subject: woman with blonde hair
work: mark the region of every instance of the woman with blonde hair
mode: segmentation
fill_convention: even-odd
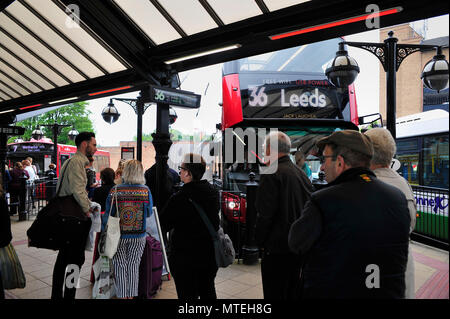
[[[117,297],[124,299],[131,299],[138,295],[139,271],[139,267],[146,241],[146,218],[151,216],[153,203],[151,193],[149,189],[145,184],[144,172],[143,167],[141,162],[137,160],[129,160],[125,162],[122,174],[123,183],[112,188],[107,198],[106,203],[105,212],[102,218],[102,230],[104,230],[110,213],[116,217],[120,217],[120,226],[121,236],[117,250],[112,260],[115,276],[115,282]]]
[[[124,165],[126,161],[125,159],[121,159],[118,164],[118,166],[115,172],[115,178],[114,182],[117,186],[118,185],[122,183],[122,175],[124,167]]]

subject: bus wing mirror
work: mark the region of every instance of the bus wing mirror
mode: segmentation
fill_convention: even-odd
[[[373,114],[366,115],[359,117],[358,116],[358,121],[359,125],[372,125],[372,127],[383,127],[382,115],[379,113],[375,113]]]

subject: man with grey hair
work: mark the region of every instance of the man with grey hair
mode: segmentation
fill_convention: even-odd
[[[387,129],[381,128],[373,128],[364,133],[369,136],[372,142],[374,149],[374,155],[372,158],[370,167],[377,177],[379,179],[384,182],[400,189],[406,197],[411,220],[410,229],[410,234],[415,227],[417,210],[414,195],[410,186],[406,180],[390,167],[391,167],[392,160],[396,152],[396,144],[391,134]],[[405,283],[406,287],[405,294],[405,299],[415,299],[414,268],[414,262],[411,250],[411,246],[409,246],[408,253],[408,259],[405,277]]]
[[[305,259],[305,264],[302,270],[304,298],[405,298],[405,273],[408,251],[410,218],[405,196],[399,189],[380,181],[369,168],[374,151],[369,137],[354,130],[335,131],[329,136],[320,139],[317,143],[320,153],[321,168],[325,173],[325,178],[328,183],[326,187],[312,194],[311,199],[307,202],[301,217],[293,223],[289,233],[289,247]]]
[[[301,216],[304,205],[310,197],[313,190],[312,184],[304,172],[292,162],[289,156],[291,145],[290,139],[284,132],[276,131],[267,135],[265,145],[265,158],[269,167],[267,171],[273,174],[261,174],[260,183],[256,196],[255,206],[257,211],[256,230],[256,238],[259,245],[264,250],[261,263],[261,270],[264,298],[269,299],[294,299],[299,297],[301,261],[298,255],[289,250],[287,236],[292,223]],[[280,276],[280,269],[284,272]]]

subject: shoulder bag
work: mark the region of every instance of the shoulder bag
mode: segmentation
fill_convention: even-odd
[[[195,202],[189,198],[189,200],[194,206],[197,211],[205,224],[212,238],[215,252],[215,257],[217,266],[224,268],[228,266],[234,262],[235,256],[235,251],[231,240],[229,236],[225,234],[221,226],[219,226],[219,230],[215,231],[212,225],[202,207]]]
[[[27,234],[29,241],[29,246],[39,248],[57,250],[67,246],[80,245],[84,247],[91,227],[91,219],[86,216],[81,207],[72,195],[59,197],[60,190],[64,180],[66,168],[62,173],[60,186],[57,191],[56,196],[51,199],[46,206],[39,211],[36,218],[30,228],[28,229]]]
[[[25,288],[26,282],[26,278],[23,271],[21,264],[18,257],[12,244],[11,243],[4,247],[0,248],[0,274],[1,272],[0,280],[2,280],[3,285],[3,289],[9,290],[19,288]]]
[[[112,259],[116,253],[120,239],[121,234],[120,229],[120,218],[117,199],[117,187],[115,187],[115,191],[113,196],[112,196],[109,214],[108,221],[104,231],[100,235],[98,250],[100,255],[108,257],[110,259]],[[116,203],[116,217],[112,215],[112,208],[114,204],[114,198]]]

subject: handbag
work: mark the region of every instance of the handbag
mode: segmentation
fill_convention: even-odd
[[[24,288],[26,284],[26,279],[20,262],[14,248],[10,242],[7,246],[0,248],[0,267],[1,279],[3,284],[3,288],[8,290],[13,289],[20,288]]]
[[[112,259],[117,251],[117,249],[120,239],[121,234],[120,231],[120,218],[118,209],[117,198],[117,187],[115,187],[115,192],[111,201],[109,216],[107,224],[104,231],[100,235],[100,237],[98,249],[100,256],[105,256]],[[114,203],[114,198],[116,202],[116,215],[119,217],[112,216],[112,207]]]
[[[39,211],[36,218],[31,226],[27,231],[27,235],[29,239],[29,246],[32,247],[58,250],[67,245],[84,245],[91,226],[91,219],[85,215],[81,207],[72,195],[59,197],[60,190],[63,183],[65,170],[62,173],[60,187],[57,192],[55,197],[50,200],[48,204]]]
[[[235,256],[235,251],[231,240],[229,236],[225,233],[220,225],[218,231],[215,231],[211,223],[207,217],[202,207],[195,202],[189,198],[189,200],[194,206],[207,227],[210,234],[212,238],[215,252],[215,258],[217,266],[224,268],[228,266],[234,262]]]

